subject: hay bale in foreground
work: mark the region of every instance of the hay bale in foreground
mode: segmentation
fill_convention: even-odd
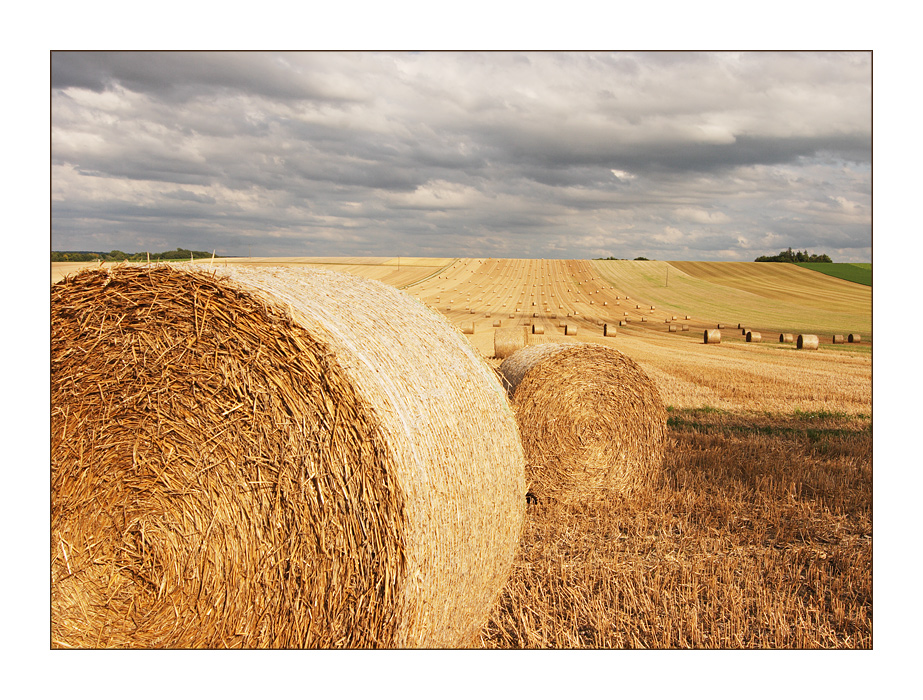
[[[794,336],[790,333],[782,333],[779,337],[779,343],[790,343],[794,341]]]
[[[721,340],[721,334],[720,330],[714,329],[716,330],[704,330],[704,344],[720,344]]]
[[[525,485],[518,431],[503,388],[462,335],[440,316],[393,287],[362,278],[315,269],[180,268],[163,265],[84,272],[51,287],[51,642],[53,647],[453,647],[473,644],[510,571],[523,520]]]
[[[527,339],[526,326],[519,325],[517,326],[496,329],[494,333],[494,357],[501,359],[506,358],[527,345]]]
[[[797,338],[796,344],[798,349],[819,349],[819,340],[818,336],[811,334],[800,334]]]
[[[527,474],[532,492],[566,499],[605,489],[626,493],[655,479],[661,469],[665,442],[666,412],[656,385],[634,361],[611,347],[584,343],[554,343],[524,348],[505,360],[499,370],[508,381],[526,456]]]

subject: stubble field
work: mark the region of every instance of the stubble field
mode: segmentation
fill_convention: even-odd
[[[543,335],[529,335],[529,342],[593,342],[614,347],[635,360],[654,380],[669,411],[668,442],[662,479],[628,498],[605,492],[574,503],[530,503],[515,569],[480,637],[483,648],[872,648],[872,355],[871,288],[785,264],[408,258],[344,259],[221,259],[217,264],[303,265],[322,266],[376,279],[405,290],[459,326],[474,322],[474,332],[466,337],[492,367],[494,324],[541,326]],[[779,343],[781,333],[819,335],[819,350],[797,350],[793,343]],[[724,325],[719,345],[703,344],[703,332]],[[52,281],[88,265],[52,265]],[[833,334],[862,336],[859,344],[833,344]],[[737,324],[761,334],[761,343],[747,343]],[[616,337],[603,337],[602,324],[618,325]],[[562,321],[577,326],[577,336],[565,336]]]

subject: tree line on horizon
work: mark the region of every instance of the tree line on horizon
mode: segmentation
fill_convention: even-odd
[[[117,250],[113,250],[109,252],[81,251],[51,251],[51,262],[91,262],[95,261],[110,262],[126,261],[131,262],[146,262],[149,256],[151,261],[160,260],[187,260],[191,257],[195,259],[212,257],[212,253],[178,248],[171,251],[156,253],[151,252],[127,253]]]
[[[823,263],[833,263],[832,259],[827,254],[809,254],[807,250],[803,251],[794,251],[790,246],[786,251],[782,251],[778,255],[770,256],[761,256],[755,259],[755,262],[787,262],[791,263],[800,262]]]

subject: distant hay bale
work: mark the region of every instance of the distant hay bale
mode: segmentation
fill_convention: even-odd
[[[811,334],[800,334],[797,338],[796,344],[798,349],[819,349],[819,340],[818,336]]]
[[[690,326],[686,324],[682,324],[681,329],[683,331],[689,331]]]
[[[790,333],[782,333],[779,337],[779,343],[790,343],[794,341],[794,336]]]
[[[861,335],[857,334],[849,334],[848,337],[848,342],[851,343],[861,343]]]
[[[489,311],[487,312],[485,312],[485,318],[491,318],[491,312]]]
[[[523,521],[525,485],[519,432],[500,381],[449,321],[397,289],[371,280],[312,268],[183,268],[159,265],[85,272],[54,285],[51,292],[51,646],[56,647],[214,648],[225,647],[453,647],[473,645],[510,571]]]
[[[577,336],[577,327],[574,325],[565,325],[565,336]]]
[[[613,325],[609,324],[604,324],[603,331],[603,337],[617,337],[617,327]]]
[[[463,322],[461,326],[462,333],[468,335],[474,334],[475,330],[475,324],[472,322]]]
[[[748,331],[746,337],[746,342],[751,343],[761,343],[761,334],[758,332]]]
[[[494,357],[501,359],[508,357],[518,350],[526,346],[527,342],[526,332],[526,328],[520,325],[510,327],[497,329],[494,333]]]
[[[743,328],[742,331],[741,335],[744,336],[751,332],[752,329],[748,328]]]
[[[515,318],[515,314],[511,313],[509,313],[508,316],[509,319],[511,319]]]
[[[640,319],[641,322],[646,322],[647,320],[648,319],[644,316],[643,315]]]
[[[501,321],[502,320],[498,319],[492,322],[493,327],[501,327]]]
[[[720,344],[721,340],[721,334],[720,330],[714,329],[709,330],[704,330],[704,344]]]
[[[668,332],[672,333],[677,332],[677,326],[671,324],[668,328]]]
[[[832,343],[835,344],[844,344],[845,342],[844,336],[841,334],[835,334],[832,338]]]
[[[726,324],[720,323],[718,323],[716,327],[720,330],[720,329],[724,329],[726,326]]]
[[[544,326],[542,325],[537,325],[533,324],[531,328],[533,329],[531,331],[533,335],[543,335],[544,333]]]
[[[626,493],[653,481],[661,470],[665,443],[666,412],[656,385],[635,362],[612,347],[585,343],[551,343],[525,348],[505,360],[499,369],[508,382],[526,456],[527,478],[532,481],[531,491],[566,499],[604,490]]]
[[[628,321],[626,320],[620,320],[619,322],[619,326],[624,326],[628,325]]]

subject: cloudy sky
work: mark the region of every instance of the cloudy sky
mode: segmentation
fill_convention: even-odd
[[[749,260],[790,247],[828,254],[842,262],[871,261],[871,55],[867,52],[721,52],[711,53],[493,52],[115,53],[51,53],[52,250],[136,251],[187,248],[231,255],[304,256],[481,256],[543,258],[637,257],[682,260]]]

